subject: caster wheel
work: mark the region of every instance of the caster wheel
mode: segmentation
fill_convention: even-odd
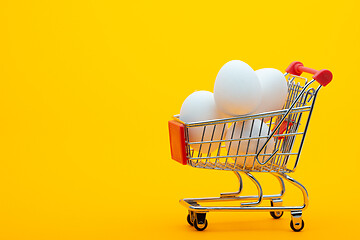
[[[196,230],[201,231],[205,230],[207,227],[208,223],[206,219],[205,218],[205,222],[203,223],[198,223],[198,219],[195,219],[193,224]]]
[[[274,219],[278,219],[282,217],[284,212],[282,211],[271,211],[270,214]]]
[[[305,221],[301,220],[301,224],[295,225],[294,224],[292,220],[291,219],[290,225],[291,229],[296,232],[297,232],[301,231],[304,227],[304,222]]]
[[[189,224],[189,225],[193,226],[194,225],[191,221],[190,214],[188,214],[187,217],[187,221]]]

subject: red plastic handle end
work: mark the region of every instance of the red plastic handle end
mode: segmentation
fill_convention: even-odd
[[[328,70],[325,69],[317,71],[319,70],[317,70],[305,67],[304,66],[301,62],[300,62],[294,61],[296,62],[293,62],[287,67],[286,72],[287,72],[293,75],[299,76],[304,72],[314,74],[313,76],[313,80],[314,79],[323,86],[324,86],[328,85],[331,81],[333,77],[332,73]]]
[[[287,67],[286,72],[287,72],[293,75],[299,76],[303,73],[298,68],[302,66],[304,66],[301,62],[295,61],[293,62]]]
[[[333,77],[331,71],[324,69],[319,71],[313,75],[313,79],[314,79],[318,82],[324,87],[330,83]]]

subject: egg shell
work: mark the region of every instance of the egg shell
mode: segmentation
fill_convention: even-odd
[[[180,113],[179,119],[186,123],[218,119],[229,117],[218,109],[215,103],[213,93],[206,91],[197,91],[188,96],[183,103],[181,108]],[[188,128],[189,140],[191,142],[196,142],[216,140],[221,140],[225,135],[227,127],[226,123],[224,129],[224,124],[219,124],[217,125],[211,125],[204,127],[204,126]],[[190,145],[194,150],[199,151],[206,154],[213,151],[219,147],[219,144],[212,143],[214,144],[206,143],[208,144],[200,144]],[[204,137],[203,134],[204,128],[205,130]]]
[[[256,110],[261,100],[261,86],[258,78],[253,69],[247,64],[239,60],[233,60],[226,63],[220,70],[217,75],[214,86],[214,96],[216,104],[222,111],[230,115],[236,116],[237,115],[242,115],[251,113]]]
[[[256,120],[251,120],[234,123],[230,126],[228,130],[225,138],[226,140],[253,137],[264,136],[268,136],[272,133],[267,124],[258,119],[254,119]],[[244,140],[238,141],[226,142],[225,146],[228,151],[228,155],[235,155],[256,154],[265,143],[268,138],[263,138],[261,139]],[[255,160],[255,166],[259,164],[255,159],[255,157],[246,157],[246,162],[244,157],[234,157],[234,159],[238,165],[243,166],[244,162],[246,167],[252,167]],[[275,143],[274,139],[272,137],[265,148],[261,153],[271,153],[274,151]],[[259,160],[262,162],[269,157],[259,157]]]
[[[254,113],[270,112],[271,111],[281,110],[283,107],[287,98],[288,92],[288,87],[287,82],[282,72],[276,69],[270,68],[263,68],[255,71],[257,75],[261,85],[261,94],[262,98],[258,107]],[[267,118],[265,121],[269,120],[271,118]]]

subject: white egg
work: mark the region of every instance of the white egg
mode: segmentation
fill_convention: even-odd
[[[225,138],[226,140],[235,139],[254,137],[265,136],[269,136],[271,133],[271,131],[266,123],[262,122],[261,120],[255,119],[256,120],[251,120],[233,123],[228,130]],[[228,155],[235,155],[256,154],[265,143],[268,138],[260,138],[262,139],[257,139],[236,141],[226,142],[225,146],[228,152]],[[266,147],[261,153],[264,153],[268,154],[274,152],[275,142],[273,138],[271,138]],[[258,165],[258,163],[255,159],[255,157],[246,157],[245,167],[250,167]],[[236,160],[236,163],[242,166],[244,165],[245,157],[234,157],[234,160]],[[264,157],[260,155],[259,160],[262,162],[268,158],[268,156]]]
[[[261,92],[262,90],[261,97],[262,95],[261,101],[258,107],[254,113],[268,112],[282,109],[287,98],[288,92],[288,87],[287,82],[282,72],[276,69],[270,68],[259,69],[259,70],[255,71],[256,75],[257,75],[261,85]],[[266,121],[271,118],[267,118]]]
[[[261,100],[261,88],[259,80],[253,69],[247,64],[239,60],[234,60],[225,64],[220,70],[216,78],[214,88],[214,96],[216,104],[222,111],[230,115],[242,115],[250,113],[256,110]]]
[[[197,91],[188,96],[183,103],[180,112],[180,120],[186,123],[218,119],[229,117],[229,116],[220,111],[215,104],[213,93],[206,91]],[[189,140],[191,142],[196,142],[216,140],[221,140],[225,135],[227,127],[226,125],[224,129],[224,124],[220,124],[218,125],[211,125],[204,127],[204,126],[188,128]],[[219,147],[219,143],[208,144],[201,144],[191,145],[192,148],[203,153],[207,154],[210,147],[210,153]],[[205,128],[205,133],[203,133]]]

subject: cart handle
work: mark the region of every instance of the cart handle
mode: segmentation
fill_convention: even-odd
[[[331,71],[324,69],[320,70],[316,70],[311,68],[304,67],[304,66],[301,62],[295,61],[294,61],[287,67],[286,72],[291,74],[299,76],[304,72],[308,73],[313,74],[313,79],[314,79],[323,86],[325,86],[331,82],[333,77]]]

